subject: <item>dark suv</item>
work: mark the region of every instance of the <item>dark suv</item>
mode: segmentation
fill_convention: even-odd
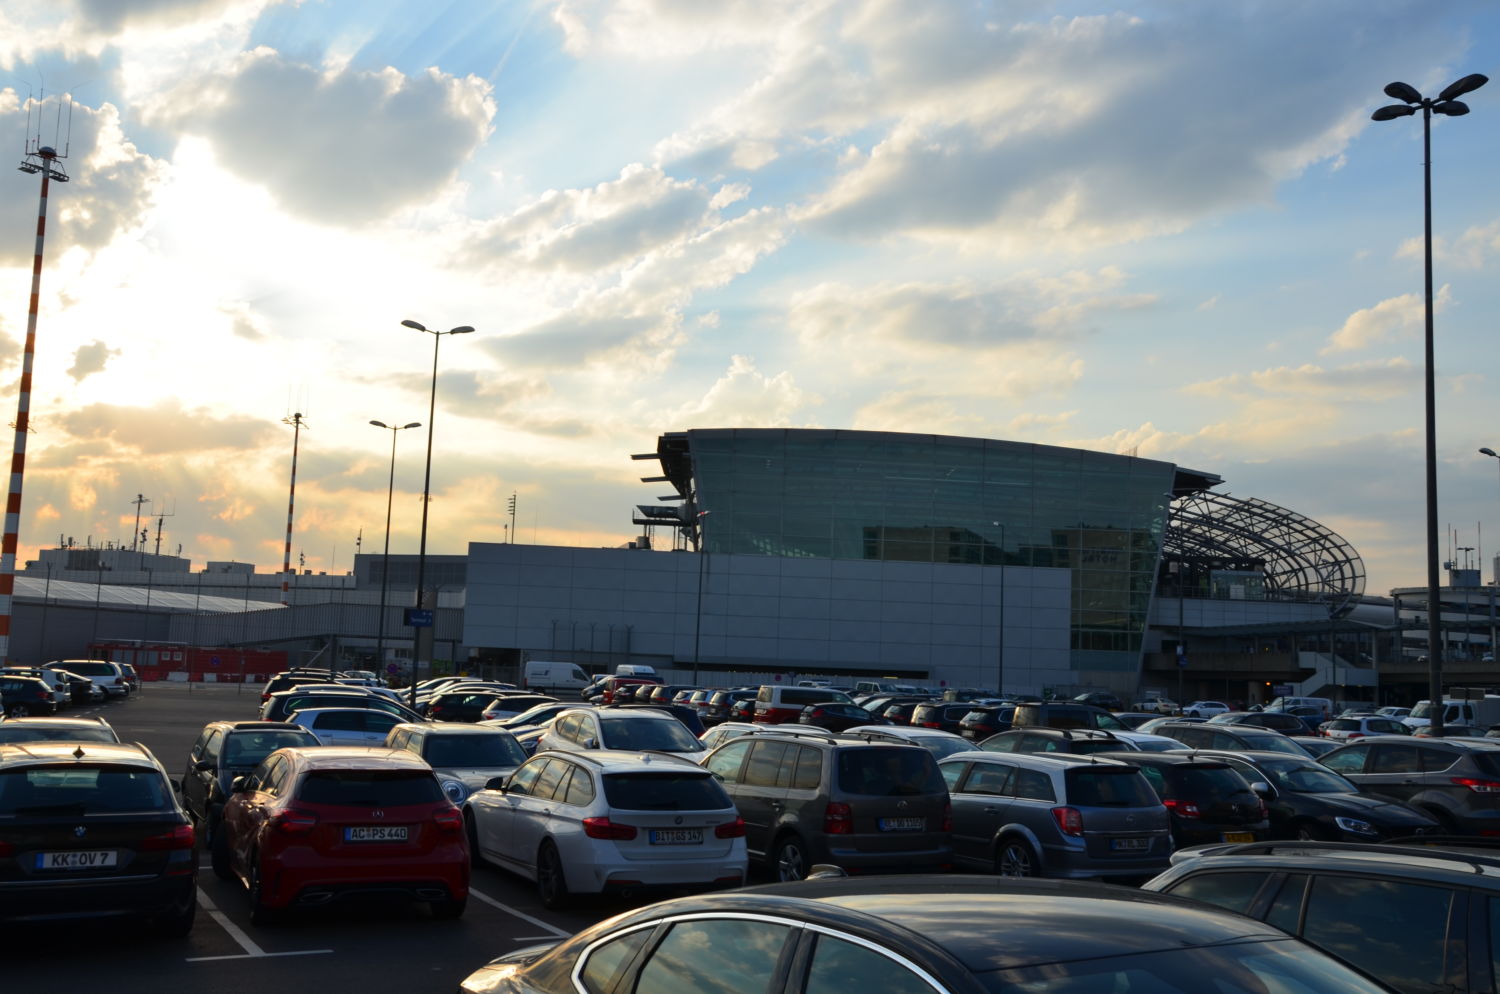
[[[1113,752],[1099,755],[1138,767],[1169,811],[1173,842],[1178,848],[1208,843],[1247,843],[1266,838],[1269,827],[1268,813],[1265,805],[1242,775],[1224,760],[1189,752]]]
[[[960,719],[958,734],[967,739],[977,742],[1012,727],[1011,719],[1014,713],[1015,704],[974,706]]]
[[[317,746],[321,743],[310,729],[292,723],[255,721],[214,721],[204,727],[191,748],[180,786],[183,807],[196,825],[200,826],[206,844],[211,846],[233,778],[251,772],[271,751],[288,746]]]
[[[1087,704],[1070,702],[1045,702],[1041,703],[1024,703],[1017,705],[1012,721],[1012,727],[1041,726],[1056,728],[1093,728],[1127,732],[1129,728],[1106,709]]]
[[[935,729],[956,734],[960,733],[960,723],[975,707],[967,702],[930,702],[918,705],[911,715],[910,722],[911,726]]]
[[[1174,738],[1193,749],[1213,749],[1223,751],[1262,751],[1279,752],[1303,758],[1311,758],[1309,753],[1285,734],[1260,727],[1206,722],[1185,722],[1173,721],[1158,725],[1150,723],[1142,728],[1153,734]]]
[[[1315,720],[1310,724],[1297,715],[1284,712],[1273,711],[1250,712],[1228,712],[1212,716],[1208,723],[1219,725],[1225,724],[1253,726],[1277,731],[1287,735],[1315,735],[1319,721]]]
[[[1143,886],[1147,890],[1206,902],[1269,923],[1352,965],[1404,994],[1429,994],[1436,991],[1495,991],[1500,948],[1492,923],[1500,918],[1500,860],[1494,853],[1463,849],[1461,840],[1451,847],[1305,842],[1262,843],[1190,850],[1173,855],[1173,866]]]
[[[1411,736],[1373,736],[1329,752],[1319,761],[1368,792],[1406,803],[1423,810],[1439,821],[1447,832],[1477,835],[1500,835],[1500,740],[1481,738],[1436,739]]]
[[[1128,741],[1118,738],[1110,732],[1101,729],[1073,728],[1026,727],[1014,728],[987,738],[978,745],[978,749],[989,752],[1082,754],[1120,750],[1135,751],[1135,747]]]
[[[777,881],[802,879],[813,864],[826,863],[861,872],[934,872],[950,868],[952,856],[950,837],[951,808],[947,788],[930,752],[920,746],[870,743],[859,739],[813,733],[804,725],[800,734],[789,735],[771,728],[726,741],[701,761],[706,768],[719,776],[746,823],[746,841],[751,862],[766,866]]]
[[[35,677],[12,675],[0,675],[0,707],[6,717],[46,716],[54,714],[56,709],[51,688],[44,680]]]

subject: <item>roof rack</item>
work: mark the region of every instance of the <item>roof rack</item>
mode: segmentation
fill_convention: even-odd
[[[1500,848],[1477,837],[1436,836],[1432,837],[1408,837],[1400,843],[1351,843],[1309,840],[1305,841],[1288,840],[1266,841],[1229,846],[1208,854],[1213,856],[1236,855],[1273,855],[1279,852],[1294,853],[1312,851],[1351,854],[1377,854],[1440,859],[1468,865],[1473,873],[1483,873],[1485,869],[1500,869],[1500,856],[1457,851],[1448,847]]]

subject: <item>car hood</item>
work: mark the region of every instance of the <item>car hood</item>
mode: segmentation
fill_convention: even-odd
[[[1299,810],[1310,814],[1317,813],[1332,816],[1343,815],[1375,820],[1388,824],[1417,826],[1433,826],[1438,823],[1425,813],[1404,803],[1363,794],[1341,793],[1292,793],[1293,803]]]
[[[458,780],[470,791],[483,789],[488,781],[498,776],[508,776],[518,767],[514,766],[503,766],[499,767],[471,768],[433,768],[439,780],[448,779]]]

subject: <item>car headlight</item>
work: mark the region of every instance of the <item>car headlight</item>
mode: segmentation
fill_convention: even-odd
[[[1335,823],[1340,829],[1354,834],[1374,836],[1378,834],[1371,824],[1363,820],[1340,816],[1335,818]]]
[[[461,804],[467,794],[467,790],[463,783],[455,780],[447,780],[442,782],[442,789],[445,795],[455,804]]]

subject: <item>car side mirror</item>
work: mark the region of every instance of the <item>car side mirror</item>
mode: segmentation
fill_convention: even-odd
[[[200,772],[213,771],[216,767],[216,762],[213,760],[199,760],[194,765],[194,770]]]
[[[582,744],[583,748],[588,749],[595,749],[599,748],[598,740],[594,736],[590,736],[583,739]]]
[[[249,777],[245,776],[240,776],[233,779],[230,786],[231,793],[238,793],[243,792],[248,788]]]
[[[497,776],[486,780],[485,789],[505,792],[508,777],[504,776]]]
[[[1275,797],[1273,789],[1268,782],[1261,781],[1257,781],[1250,784],[1252,791],[1263,798]]]

